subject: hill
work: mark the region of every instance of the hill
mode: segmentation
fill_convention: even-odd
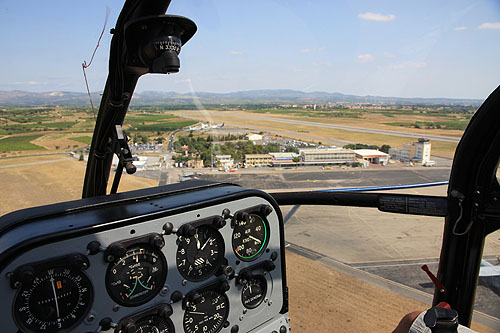
[[[210,93],[206,92],[186,93],[149,91],[134,94],[132,106],[152,105],[157,106],[184,106],[194,107],[199,103],[213,105],[238,104],[282,104],[286,103],[299,104],[340,103],[365,103],[393,105],[397,104],[408,105],[466,105],[477,106],[481,104],[483,100],[467,99],[433,98],[410,98],[346,95],[339,93],[317,92],[307,92],[292,90],[254,90],[250,91],[241,91],[226,93]],[[87,93],[56,91],[38,93],[15,90],[13,91],[0,91],[0,107],[17,107],[62,106],[90,106]],[[99,106],[100,92],[93,92],[92,97],[95,106]]]

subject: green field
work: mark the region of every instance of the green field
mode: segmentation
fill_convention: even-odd
[[[92,138],[93,137],[87,136],[83,136],[79,137],[74,137],[68,138],[71,140],[83,143],[89,145],[91,144]]]
[[[399,116],[426,116],[430,118],[435,117],[447,118],[454,119],[446,122],[447,128],[459,129],[460,125],[454,125],[450,123],[458,122],[470,119],[474,113],[474,110],[466,107],[455,106],[457,107],[446,107],[442,109],[435,109],[437,110],[416,108],[414,109],[372,109],[354,108],[350,109],[344,108],[319,109],[287,108],[265,109],[247,109],[248,112],[264,114],[271,114],[292,115],[304,117],[339,118],[362,118],[367,114],[380,114],[392,118]],[[401,126],[414,127],[413,124],[403,124],[405,125],[394,124],[394,126]]]
[[[434,129],[457,130],[465,130],[468,124],[468,120],[456,120],[452,121],[427,121],[405,122],[396,122],[384,123],[387,125],[403,127],[415,128],[430,129]]]
[[[29,136],[8,137],[0,140],[0,152],[16,151],[35,150],[44,150],[45,148],[32,143],[29,141],[35,140],[43,135],[31,135]]]
[[[59,131],[70,128],[78,122],[54,122],[52,123],[47,123],[25,124],[20,124],[0,125],[0,134],[13,134],[30,132],[37,131],[42,131],[55,130]]]
[[[193,125],[197,123],[197,121],[187,120],[188,121],[172,122],[168,122],[149,124],[144,125],[142,124],[138,124],[132,127],[132,129],[136,131],[151,132],[155,132],[159,131],[162,132],[171,131],[188,126],[189,126]]]
[[[128,117],[125,121],[125,123],[134,122],[156,122],[168,119],[176,119],[180,117],[174,115],[168,114],[159,114],[161,115],[153,114],[142,114],[136,116]]]
[[[299,109],[266,109],[260,110],[248,110],[249,112],[263,114],[274,114],[291,115],[307,117],[333,118],[358,118],[364,113],[359,110],[351,111],[352,110],[334,109],[330,109],[318,111]]]

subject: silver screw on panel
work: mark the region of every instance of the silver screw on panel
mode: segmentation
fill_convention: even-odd
[[[95,319],[95,315],[96,314],[92,313],[86,318],[86,320],[88,323],[92,323]]]

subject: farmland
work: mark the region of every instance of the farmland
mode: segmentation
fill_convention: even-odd
[[[311,108],[311,106],[269,106],[264,105],[250,108],[238,107],[233,110],[223,107],[219,110],[202,111],[174,110],[170,107],[131,107],[122,127],[132,139],[132,143],[164,142],[172,131],[194,125],[200,121],[215,123],[223,122],[252,131],[258,128],[270,134],[280,134],[293,138],[319,142],[333,140],[379,146],[385,144],[395,147],[415,140],[409,137],[393,136],[385,134],[367,133],[363,128],[405,132],[423,136],[436,135],[459,138],[463,132],[474,112],[472,108],[456,106],[441,106],[437,107],[419,106],[384,107],[378,106],[355,107],[357,106]],[[28,149],[67,150],[90,145],[95,119],[89,108],[53,107],[39,107],[37,108],[8,108],[0,110],[0,133],[4,139],[32,135],[23,139],[10,139],[1,145],[3,153],[10,151],[24,151]],[[331,124],[357,127],[360,131],[322,128],[307,125],[284,123],[281,119],[305,121],[320,124]],[[456,143],[433,140],[433,152],[440,155],[451,157],[456,147]],[[271,116],[264,122],[254,119],[244,119],[240,117],[253,115],[264,117]]]
[[[95,121],[93,114],[88,108],[52,107],[38,107],[36,108],[6,108],[0,109],[0,150],[2,156],[36,150],[65,151],[83,147],[90,145]],[[141,142],[148,142],[152,141],[163,142],[169,133],[177,129],[196,124],[197,121],[189,120],[179,116],[156,109],[149,109],[147,113],[141,110],[130,110],[124,124],[124,129],[132,139]]]
[[[35,150],[42,150],[45,148],[30,142],[42,136],[40,135],[30,135],[28,136],[24,136],[10,137],[4,138],[0,140],[0,152],[18,151]]]

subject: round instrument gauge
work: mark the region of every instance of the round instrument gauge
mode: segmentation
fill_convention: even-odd
[[[251,261],[259,257],[265,249],[269,239],[269,230],[267,220],[256,214],[250,214],[248,221],[235,221],[232,237],[232,244],[234,252],[238,258],[244,261]]]
[[[91,282],[84,272],[75,269],[63,267],[53,267],[37,272],[30,283],[23,283],[16,295],[13,304],[13,311],[16,324],[21,331],[38,332],[69,332],[87,313],[92,303],[93,295],[93,290]]]
[[[179,243],[176,258],[178,270],[183,277],[191,281],[200,281],[206,279],[220,267],[224,256],[224,241],[221,235],[215,227],[204,225],[197,228],[195,235],[188,237],[179,236]]]
[[[125,254],[117,259],[108,266],[106,277],[106,287],[109,294],[112,299],[119,304],[126,306],[137,306],[145,303],[155,297],[162,288],[166,279],[167,273],[167,265],[165,257],[161,251],[146,244],[137,244],[128,248]]]
[[[165,318],[159,315],[148,315],[136,321],[135,325],[136,329],[133,333],[174,333],[175,331],[174,326],[172,322],[169,318]]]
[[[183,321],[183,325],[185,333],[195,333],[199,332],[208,333],[217,333],[222,329],[229,312],[229,300],[225,294],[212,289],[208,289],[200,292],[200,301],[196,304],[188,304],[185,311]]]
[[[248,280],[243,283],[242,293],[241,296],[243,305],[247,308],[252,309],[257,307],[261,304],[264,299],[266,295],[267,289],[267,282],[264,276],[260,275],[254,275]]]

